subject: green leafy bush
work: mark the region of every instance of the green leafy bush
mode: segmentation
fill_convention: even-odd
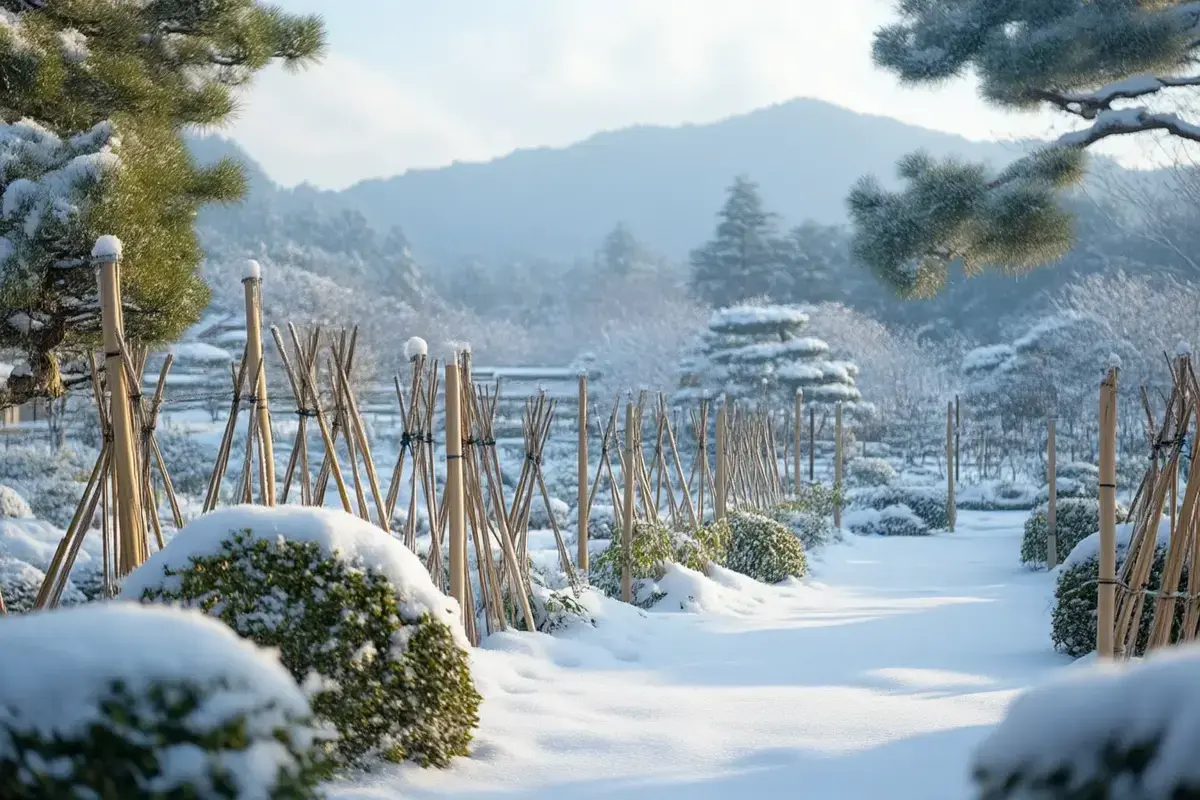
[[[241,507],[214,512],[193,522],[123,584],[122,596],[197,608],[222,620],[241,636],[280,651],[283,663],[300,682],[317,675],[321,684],[312,701],[314,712],[339,732],[335,758],[347,766],[377,756],[393,761],[412,760],[424,766],[444,766],[455,756],[465,755],[477,722],[480,697],[472,682],[457,606],[437,591],[420,561],[398,541],[357,518],[340,511],[294,507],[264,508]]]
[[[1065,498],[1058,498],[1056,505],[1056,523],[1057,560],[1060,564],[1079,542],[1099,530],[1099,504],[1096,498]],[[1046,565],[1048,527],[1048,504],[1044,503],[1031,514],[1025,523],[1020,555],[1022,564],[1035,567]],[[1126,510],[1118,505],[1117,512],[1117,522],[1124,522]]]
[[[646,608],[654,605],[663,595],[655,584],[664,577],[668,565],[676,563],[702,573],[713,563],[724,564],[730,536],[728,522],[713,522],[690,534],[673,531],[665,525],[639,519],[635,524],[629,559],[633,584],[634,604]],[[590,565],[589,577],[592,585],[610,597],[619,599],[621,595],[621,571],[624,563],[622,542],[616,537],[607,549],[593,558]]]
[[[790,577],[802,578],[807,573],[807,563],[803,546],[798,538],[788,529],[772,518],[751,512],[735,511],[727,517],[731,532],[726,567],[765,583],[776,583]]]
[[[8,800],[116,800],[259,797],[274,800],[308,800],[320,797],[318,782],[329,774],[323,746],[327,735],[317,726],[304,693],[274,655],[236,637],[227,627],[198,613],[126,603],[109,603],[0,620],[0,759],[0,796]]]
[[[1094,534],[1079,544],[1060,568],[1056,586],[1051,625],[1051,636],[1055,649],[1074,658],[1079,658],[1094,651],[1096,642],[1099,565],[1096,549],[1098,534]],[[1151,594],[1143,604],[1134,656],[1144,653],[1153,622],[1155,603]],[[1153,592],[1159,588],[1166,557],[1165,537],[1159,538],[1147,588]],[[1118,527],[1118,576],[1128,548],[1130,526],[1125,525]],[[1182,621],[1184,603],[1177,601],[1175,627],[1177,631]],[[1188,573],[1185,567],[1180,585],[1186,586]]]

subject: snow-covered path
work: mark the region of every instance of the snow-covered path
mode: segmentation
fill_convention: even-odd
[[[377,798],[599,798],[648,789],[657,800],[742,797],[765,798],[804,796],[850,800],[887,795],[898,800],[960,800],[968,795],[967,760],[971,749],[1016,693],[1067,661],[1053,653],[1048,636],[1050,578],[1021,569],[1017,556],[1024,513],[961,513],[959,533],[916,539],[855,538],[826,551],[808,582],[769,588],[728,572],[711,581],[679,574],[680,599],[692,598],[707,610],[700,613],[643,613],[606,601],[596,627],[557,638],[512,634],[493,637],[475,657],[477,679],[485,700],[474,754],[445,771],[392,768],[333,789],[338,800]]]

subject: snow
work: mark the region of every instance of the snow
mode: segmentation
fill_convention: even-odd
[[[262,274],[262,268],[258,261],[250,259],[245,262],[243,276],[244,280],[261,280]]]
[[[61,49],[65,60],[71,63],[80,63],[86,60],[90,54],[87,44],[87,37],[76,28],[68,28],[59,32],[58,37]]]
[[[177,360],[182,360],[204,362],[212,362],[228,364],[234,360],[228,351],[206,343],[197,341],[185,341],[174,345],[171,349]]]
[[[424,339],[415,336],[408,339],[403,348],[405,358],[411,361],[428,356],[428,344]]]
[[[799,307],[775,305],[767,306],[741,305],[718,310],[712,316],[709,327],[715,330],[725,328],[748,327],[758,327],[772,325],[783,327],[802,327],[809,322],[809,314]]]
[[[169,543],[123,581],[120,598],[137,600],[148,588],[164,586],[177,591],[179,577],[163,577],[167,570],[179,571],[188,567],[192,559],[210,557],[220,552],[222,543],[234,532],[248,531],[254,540],[306,542],[316,543],[326,555],[337,558],[354,567],[375,569],[398,588],[401,611],[405,618],[415,619],[425,613],[448,624],[462,647],[469,647],[461,622],[457,603],[437,590],[420,559],[399,541],[368,522],[339,510],[293,506],[266,507],[245,505],[219,509],[188,523]]]
[[[103,235],[97,239],[92,251],[92,257],[96,259],[107,260],[118,260],[122,257],[123,249],[123,245],[121,241],[118,237],[111,235]]]
[[[917,538],[856,537],[812,555],[814,577],[770,587],[716,568],[709,577],[673,566],[658,586],[669,595],[648,613],[606,599],[587,609],[595,625],[579,624],[553,637],[514,631],[490,636],[472,655],[472,670],[484,700],[473,755],[438,771],[393,766],[329,785],[330,800],[388,800],[395,798],[521,797],[530,800],[652,795],[659,800],[746,797],[877,798],[882,792],[897,800],[950,800],[970,796],[969,757],[1018,693],[1070,662],[1053,651],[1047,638],[1052,582],[1045,573],[1026,573],[1016,562],[1025,513],[962,512],[957,533]]]
[[[1096,532],[1081,540],[1071,551],[1058,569],[1065,570],[1092,558],[1098,558],[1100,550],[1100,533]],[[1133,524],[1117,524],[1115,534],[1116,550],[1120,552],[1128,548],[1132,540],[1133,532]],[[1167,546],[1170,540],[1170,521],[1169,516],[1165,516],[1160,520],[1156,545]]]
[[[222,624],[198,612],[127,603],[104,603],[66,610],[15,616],[0,623],[0,651],[10,655],[0,660],[0,732],[7,727],[70,740],[82,736],[103,717],[101,705],[112,683],[119,681],[136,689],[155,681],[187,679],[211,687],[198,709],[190,714],[185,727],[198,734],[234,719],[245,718],[249,745],[245,750],[214,753],[238,785],[240,797],[267,798],[281,770],[291,770],[296,766],[286,750],[272,738],[274,730],[309,714],[308,700],[275,655],[241,639]],[[196,768],[209,766],[182,744],[162,749],[164,772],[154,777],[155,785],[163,791],[197,779]],[[12,758],[15,744],[0,733],[0,758]]]
[[[1160,737],[1156,757],[1149,760],[1135,793],[1131,786],[1129,796],[1172,798],[1174,786],[1185,781],[1194,786],[1200,783],[1200,763],[1195,756],[1200,737],[1200,694],[1195,677],[1200,666],[1200,646],[1192,645],[1156,653],[1135,663],[1094,662],[1086,667],[1067,671],[1059,678],[1022,696],[1013,704],[1003,724],[985,740],[975,755],[975,765],[1002,776],[1020,769],[1038,776],[1069,765],[1072,789],[1107,771],[1101,768],[1102,755],[1109,747],[1132,748]]]

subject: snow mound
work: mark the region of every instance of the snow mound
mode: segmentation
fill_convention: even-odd
[[[239,638],[226,627],[198,612],[121,603],[111,603],[15,617],[0,623],[0,695],[0,776],[37,771],[40,778],[80,796],[89,790],[89,778],[115,757],[90,741],[97,726],[126,741],[118,750],[137,764],[118,764],[106,778],[116,779],[118,791],[134,789],[120,777],[138,773],[154,793],[217,796],[210,779],[225,772],[241,797],[270,798],[282,782],[311,768],[303,762],[323,736],[304,722],[310,715],[308,700],[275,655]],[[162,687],[179,702],[196,701],[182,726],[154,695],[154,687]],[[44,760],[65,744],[78,746],[69,759],[57,759],[49,771]],[[113,718],[113,708],[129,703],[132,716]],[[227,735],[230,728],[240,729],[235,737]]]
[[[186,525],[171,541],[124,581],[119,596],[124,599],[140,599],[147,589],[179,591],[181,578],[166,574],[188,568],[193,560],[216,556],[232,533],[244,532],[252,539],[270,542],[282,540],[315,543],[326,556],[360,569],[370,568],[404,591],[401,613],[415,619],[426,613],[449,626],[460,646],[469,647],[456,602],[443,594],[435,587],[426,568],[412,551],[374,525],[340,510],[292,506],[268,507],[244,505],[216,510]]]
[[[1200,787],[1200,762],[1194,756],[1200,744],[1200,697],[1196,676],[1200,668],[1200,647],[1193,645],[1157,653],[1135,664],[1100,663],[1063,672],[1061,678],[1021,695],[1011,706],[1003,722],[975,752],[973,770],[984,796],[993,796],[985,790],[1006,785],[1005,797],[1045,797],[1037,786],[1057,776],[1066,782],[1056,796],[1082,796],[1085,785],[1099,796],[1161,798],[1191,795]]]
[[[0,518],[32,518],[33,513],[29,505],[17,491],[8,486],[0,485]]]

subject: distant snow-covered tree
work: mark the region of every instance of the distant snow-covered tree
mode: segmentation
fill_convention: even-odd
[[[859,368],[849,361],[830,359],[829,344],[820,339],[803,335],[809,323],[809,315],[802,307],[746,304],[721,309],[712,314],[707,329],[682,363],[681,389],[677,393],[678,402],[693,402],[705,393],[713,397],[724,395],[731,399],[769,408],[791,408],[797,390],[803,390],[806,403],[828,406],[840,400],[853,405],[862,399],[855,382]]]
[[[774,242],[776,230],[776,216],[765,209],[757,184],[746,177],[740,175],[729,188],[726,202],[719,214],[719,221],[714,238],[691,253],[692,288],[696,296],[715,307],[721,307],[771,293],[773,279],[777,272],[777,254]]]
[[[848,197],[858,256],[903,295],[928,296],[943,288],[951,262],[961,261],[969,274],[993,267],[1014,273],[1061,258],[1073,242],[1073,216],[1059,204],[1061,191],[1082,179],[1086,149],[1112,136],[1159,131],[1183,140],[1200,141],[1200,126],[1149,105],[1200,85],[1194,66],[1200,47],[1200,5],[1182,0],[1056,0],[922,0],[897,2],[899,21],[878,31],[872,52],[876,63],[909,84],[933,84],[970,74],[978,78],[983,99],[1000,108],[1023,111],[1053,108],[1087,123],[995,174],[985,166],[952,160],[938,162],[922,152],[907,156],[898,166],[905,188],[888,192],[873,178],[863,178]]]
[[[625,277],[637,272],[653,268],[652,258],[647,250],[624,223],[618,223],[606,237],[597,255],[598,264],[608,276]]]

